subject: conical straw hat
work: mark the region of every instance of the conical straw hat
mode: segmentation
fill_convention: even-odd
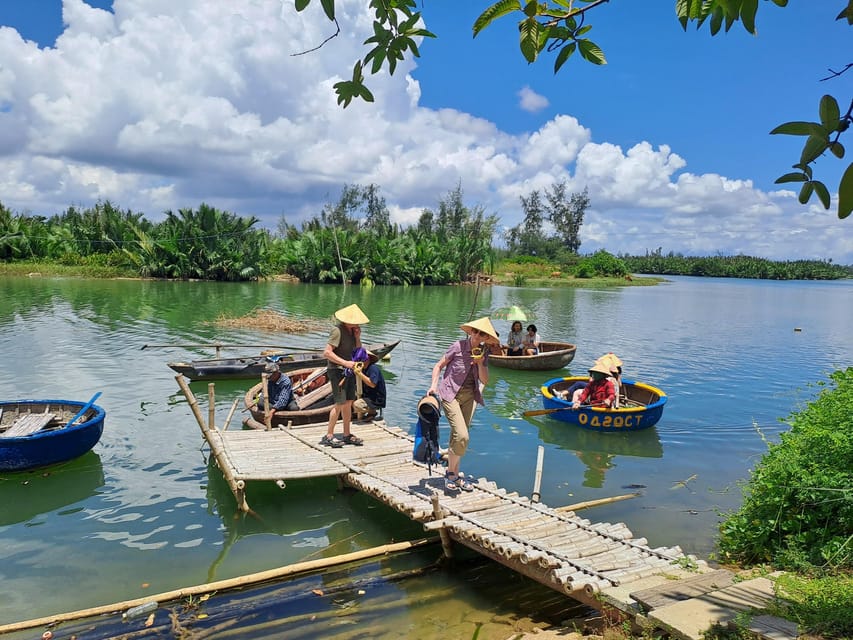
[[[369,319],[356,304],[352,304],[335,312],[334,316],[339,321],[347,324],[358,325],[369,323]]]
[[[623,363],[614,353],[610,352],[602,356],[596,360],[596,363],[601,363],[605,365],[609,370],[615,372],[619,370]]]
[[[604,376],[609,376],[611,372],[609,366],[600,361],[598,361],[589,369],[589,373],[597,372],[606,375]]]
[[[473,330],[479,330],[485,334],[490,338],[487,342],[492,342],[499,345],[500,343],[497,333],[488,317],[484,317],[479,319],[462,324],[460,328],[470,336]]]

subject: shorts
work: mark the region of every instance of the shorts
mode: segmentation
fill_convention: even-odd
[[[333,397],[335,405],[341,405],[356,399],[356,384],[355,375],[345,376],[343,369],[336,367],[327,369],[328,379],[331,384]],[[342,380],[344,381],[342,385],[340,384]]]

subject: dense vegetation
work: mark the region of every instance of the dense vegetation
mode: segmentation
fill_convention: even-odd
[[[777,613],[797,621],[812,633],[828,638],[853,638],[853,367],[831,374],[832,386],[826,385],[816,399],[788,418],[792,429],[782,435],[779,443],[768,445],[768,451],[756,466],[744,488],[744,500],[740,509],[728,515],[721,525],[719,545],[723,559],[749,565],[769,563],[772,567],[796,572],[777,582],[777,589],[790,603],[780,605]]]
[[[685,275],[711,277],[727,277],[784,280],[799,279],[837,279],[853,277],[853,266],[841,266],[828,261],[812,260],[774,261],[743,255],[734,256],[692,257],[671,253],[664,255],[659,249],[644,256],[619,256],[631,273],[638,273],[658,275]]]
[[[167,211],[164,221],[154,223],[131,211],[123,211],[106,201],[82,211],[72,207],[53,217],[14,214],[0,203],[0,263],[54,264],[92,275],[121,275],[175,279],[250,280],[281,274],[316,283],[409,284],[440,285],[473,280],[479,273],[492,276],[494,281],[517,286],[550,284],[555,285],[600,283],[602,277],[623,285],[632,273],[788,279],[832,279],[853,277],[853,269],[823,261],[774,262],[745,256],[697,258],[657,252],[641,256],[615,256],[605,250],[579,255],[579,233],[589,201],[586,192],[569,194],[561,182],[541,194],[536,191],[521,199],[524,222],[503,232],[506,248],[493,247],[499,220],[482,209],[465,205],[461,186],[444,195],[435,210],[424,209],[416,225],[404,229],[390,222],[390,214],[377,186],[345,186],[337,203],[328,203],[318,215],[296,227],[281,220],[276,233],[256,227],[256,217],[245,218],[201,204],[197,210]]]

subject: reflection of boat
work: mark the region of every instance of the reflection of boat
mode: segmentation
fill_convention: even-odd
[[[279,351],[266,352],[258,355],[233,358],[220,358],[182,362],[172,362],[166,363],[170,368],[193,381],[202,380],[219,380],[260,378],[267,362],[276,362],[283,373],[305,368],[314,368],[326,365],[327,361],[318,349],[318,352],[302,353],[290,353]],[[390,343],[376,344],[365,348],[374,353],[381,359],[387,355],[399,344],[400,340]]]
[[[588,381],[588,377],[565,377],[548,380],[541,388],[544,409],[551,410],[549,416],[593,431],[618,432],[642,430],[654,425],[660,420],[667,397],[662,390],[647,384],[630,380],[622,380],[620,393],[626,398],[619,409],[611,409],[603,407],[582,406],[577,409],[572,408],[571,399],[565,400],[556,393],[566,390],[576,382]]]
[[[555,370],[564,367],[572,361],[575,355],[576,348],[574,344],[559,342],[540,342],[539,353],[535,355],[515,356],[489,355],[489,363],[497,367],[520,370],[534,370],[538,371]]]
[[[94,399],[88,402],[68,400],[21,400],[0,402],[0,471],[15,471],[44,466],[73,459],[91,450],[101,437],[106,410],[93,403]]]
[[[558,421],[545,420],[537,424],[541,440],[575,453],[578,458],[586,467],[583,486],[599,488],[603,486],[604,476],[607,470],[614,466],[613,459],[617,456],[659,458],[663,457],[663,448],[655,427],[634,432],[604,433],[587,429],[578,429]]]
[[[297,411],[275,411],[272,415],[272,426],[278,426],[290,424],[297,425],[320,422],[328,420],[330,410],[333,403],[331,384],[326,378],[326,367],[325,360],[323,366],[315,369],[301,369],[286,373],[291,379],[297,399],[297,404],[302,408]],[[265,412],[259,409],[256,403],[263,384],[262,382],[255,385],[247,391],[244,397],[244,404],[246,409],[250,410],[252,418],[245,420],[246,426],[257,429],[264,429],[266,420]]]
[[[90,498],[104,485],[104,475],[100,457],[92,450],[75,459],[52,468],[48,471],[41,470],[33,473],[21,473],[14,476],[6,476],[0,488],[0,500],[4,506],[0,513],[0,526],[29,521],[37,516],[57,510]]]

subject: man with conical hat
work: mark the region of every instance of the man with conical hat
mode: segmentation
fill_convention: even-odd
[[[459,470],[461,458],[465,455],[469,442],[469,428],[477,404],[484,405],[482,389],[489,381],[488,363],[489,346],[501,342],[488,316],[462,324],[461,328],[468,336],[453,343],[433,368],[431,383],[428,394],[438,395],[451,430],[447,456],[448,464],[445,480],[445,490],[450,491],[473,491],[473,486]]]
[[[610,408],[612,407],[615,401],[615,389],[610,377],[610,370],[603,362],[597,362],[589,369],[590,381],[583,390],[578,398],[573,401],[572,408],[577,408],[583,405],[587,405]]]
[[[330,412],[328,428],[320,443],[327,446],[338,448],[346,444],[361,446],[364,441],[351,433],[352,408],[353,402],[356,398],[356,390],[355,375],[344,376],[345,371],[354,369],[356,364],[352,357],[356,349],[361,347],[361,332],[360,325],[369,323],[369,319],[355,303],[334,312],[336,323],[331,331],[323,354],[327,361],[327,378],[331,384],[334,401],[334,405]],[[343,423],[343,438],[336,437],[334,431],[339,417]]]

